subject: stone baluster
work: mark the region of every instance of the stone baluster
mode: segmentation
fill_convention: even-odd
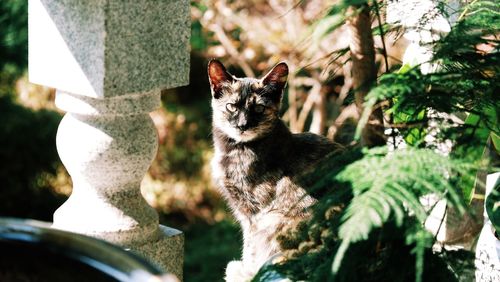
[[[73,191],[70,197],[54,214],[53,227],[92,236],[117,244],[141,254],[147,259],[182,279],[183,235],[180,231],[159,225],[157,213],[147,204],[140,192],[140,184],[156,153],[158,145],[157,134],[149,113],[161,105],[160,90],[188,84],[190,18],[188,1],[120,0],[29,0],[29,77],[31,82],[57,88],[56,105],[67,112],[60,124],[57,136],[57,146],[59,154],[73,181]]]

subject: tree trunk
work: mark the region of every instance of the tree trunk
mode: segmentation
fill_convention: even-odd
[[[355,101],[357,109],[360,115],[363,111],[363,105],[364,99],[371,87],[376,82],[377,72],[375,62],[375,56],[374,41],[372,36],[370,15],[368,7],[366,5],[362,6],[351,6],[347,11],[351,15],[347,22],[348,28],[350,32],[350,48],[352,63],[352,85],[355,92]],[[386,144],[384,133],[383,120],[383,114],[381,109],[377,108],[371,114],[367,124],[363,130],[361,140],[361,144],[364,146],[372,147]]]

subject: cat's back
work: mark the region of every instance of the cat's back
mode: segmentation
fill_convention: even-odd
[[[298,173],[302,173],[312,168],[323,158],[332,153],[340,150],[340,146],[329,139],[323,136],[312,133],[300,133],[291,135],[293,152],[290,155],[290,163],[298,169]]]
[[[295,146],[298,150],[306,150],[308,151],[313,150],[325,152],[331,151],[339,147],[333,141],[321,135],[316,134],[307,132],[303,133],[292,134],[292,138]]]

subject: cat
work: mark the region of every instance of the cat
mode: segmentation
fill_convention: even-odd
[[[279,116],[282,98],[289,70],[287,64],[282,62],[273,67],[262,79],[248,78],[238,78],[230,74],[219,60],[211,60],[208,65],[208,73],[212,97],[211,104],[213,112],[212,130],[215,154],[211,164],[213,180],[230,207],[236,219],[240,223],[243,235],[243,244],[242,261],[231,261],[226,268],[226,281],[249,281],[264,263],[281,251],[276,238],[279,233],[292,226],[308,216],[308,208],[316,201],[296,181],[297,177],[307,171],[313,169],[315,164],[328,154],[338,148],[333,142],[324,137],[310,133],[292,134]]]

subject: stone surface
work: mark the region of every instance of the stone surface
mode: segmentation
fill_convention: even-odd
[[[425,228],[436,236],[437,241],[434,247],[438,249],[444,246],[448,249],[461,249],[472,250],[482,227],[481,214],[473,215],[479,210],[483,211],[481,206],[483,203],[476,200],[472,201],[469,208],[472,214],[466,214],[462,215],[457,211],[447,206],[446,200],[439,200],[438,196],[434,194],[429,194],[420,198],[420,201],[430,212],[425,223]]]
[[[73,191],[71,197],[54,213],[54,226],[75,232],[102,238],[115,243],[126,244],[139,238],[146,241],[150,237],[154,237],[158,222],[156,213],[145,201],[140,194],[140,183],[150,164],[157,150],[156,130],[148,114],[128,115],[121,116],[115,115],[87,115],[67,113],[60,123],[56,139],[59,156],[72,178],[73,184]]]
[[[151,241],[144,244],[132,244],[134,245],[124,246],[137,253],[166,271],[175,275],[182,281],[183,275],[184,243],[184,234],[178,230],[160,225],[160,235],[156,241]]]
[[[66,92],[97,98],[108,97],[147,92],[184,85],[188,83],[189,69],[189,47],[190,25],[189,2],[184,0],[167,0],[163,1],[143,0],[95,0],[91,1],[69,0],[29,0],[29,76],[31,82],[50,86]]]
[[[88,115],[107,115],[111,114],[120,115],[126,115],[130,113],[139,114],[148,113],[160,107],[161,104],[160,93],[155,91],[148,93],[119,96],[108,98],[104,104],[101,98],[95,98],[72,94],[67,92],[57,91],[56,94],[56,106],[65,111],[77,114]]]

